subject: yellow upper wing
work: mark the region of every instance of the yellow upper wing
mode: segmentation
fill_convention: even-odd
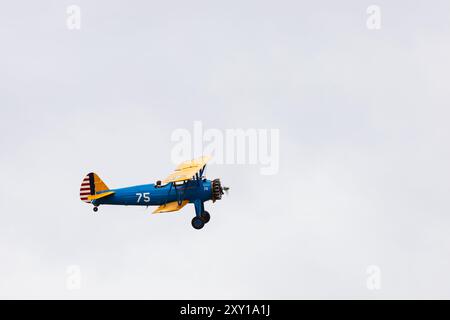
[[[192,177],[212,158],[209,156],[205,156],[192,160],[186,161],[178,165],[173,173],[172,173],[165,179],[161,182],[164,184],[192,179]]]

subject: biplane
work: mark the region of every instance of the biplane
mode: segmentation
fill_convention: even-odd
[[[176,167],[173,173],[163,180],[159,180],[154,184],[147,184],[115,189],[109,189],[96,173],[90,173],[86,175],[82,182],[80,190],[80,196],[81,200],[94,206],[93,210],[97,213],[99,205],[152,206],[159,206],[152,212],[155,214],[178,211],[189,203],[193,203],[195,210],[195,216],[192,220],[192,226],[196,229],[201,229],[210,219],[210,215],[205,209],[204,202],[211,200],[214,202],[221,199],[223,194],[228,191],[229,188],[221,186],[220,179],[208,180],[203,176],[205,171],[207,162],[210,160],[210,156],[204,156],[197,159],[183,162]]]

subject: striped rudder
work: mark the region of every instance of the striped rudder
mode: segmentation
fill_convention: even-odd
[[[99,178],[97,174],[93,173],[88,173],[84,178],[81,185],[80,190],[80,199],[86,203],[90,203],[91,202],[88,198],[89,195],[95,195],[97,192],[102,191],[109,190],[109,189],[103,181]]]

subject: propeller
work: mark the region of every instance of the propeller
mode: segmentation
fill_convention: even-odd
[[[224,192],[228,195],[229,187],[222,187],[221,184],[220,179],[214,179],[212,182],[212,198],[213,202],[214,202],[221,199]]]

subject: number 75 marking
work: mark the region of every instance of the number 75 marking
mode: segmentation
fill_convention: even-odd
[[[143,197],[143,201],[146,203],[150,202],[150,193],[148,192],[144,193],[136,193],[137,198],[137,202],[138,204]]]

